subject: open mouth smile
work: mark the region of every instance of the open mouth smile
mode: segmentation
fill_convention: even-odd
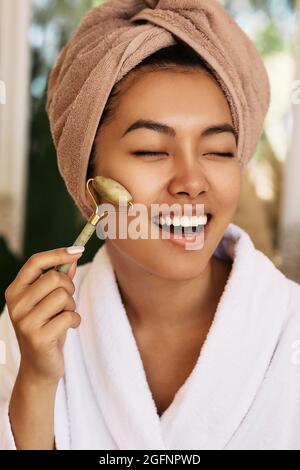
[[[152,221],[158,228],[159,226],[160,231],[164,231],[170,234],[170,238],[166,238],[179,245],[185,245],[186,242],[191,242],[195,241],[201,234],[206,236],[208,231],[212,217],[213,216],[209,213],[203,215],[197,216],[185,216],[181,217],[173,216],[162,216],[162,215],[153,217]],[[177,235],[180,238],[176,238]]]

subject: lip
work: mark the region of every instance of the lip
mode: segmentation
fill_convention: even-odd
[[[180,217],[184,215],[193,216],[207,215],[211,215],[210,211],[208,210],[203,211],[205,212],[200,211],[200,213],[195,209],[191,210],[193,211],[187,213],[186,215],[184,211],[180,212],[177,212],[173,210],[169,211],[159,211],[158,216],[163,216],[168,215],[171,217],[175,216],[179,216]]]
[[[204,234],[204,241],[206,237],[207,237],[213,217],[211,214],[207,214],[210,216],[208,221],[203,230],[198,234],[189,235],[185,235],[183,234],[181,238],[175,238],[175,234],[174,233],[170,231],[170,237],[168,238],[162,238],[160,239],[168,241],[176,245],[181,247],[185,247],[187,243],[193,243],[197,244],[197,240],[199,242],[203,236]],[[159,226],[159,228],[152,220],[152,222],[159,230],[162,235],[162,233],[163,229]]]

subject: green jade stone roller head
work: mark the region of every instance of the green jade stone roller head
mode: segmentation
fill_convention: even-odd
[[[73,244],[75,246],[85,246],[88,241],[94,232],[99,221],[108,215],[108,210],[99,215],[99,206],[90,191],[89,184],[91,183],[93,188],[102,199],[115,205],[128,206],[132,206],[132,197],[125,187],[113,179],[101,176],[97,176],[94,178],[90,178],[86,184],[87,190],[91,197],[95,206],[95,211],[91,216],[87,223]],[[70,270],[71,264],[64,264],[55,267],[55,270],[66,273]]]

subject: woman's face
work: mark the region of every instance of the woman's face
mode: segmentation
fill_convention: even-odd
[[[183,208],[185,203],[194,209],[197,204],[204,204],[204,211],[212,215],[204,241],[204,246],[197,250],[187,250],[167,239],[129,238],[106,239],[106,243],[114,254],[134,263],[145,271],[170,280],[185,280],[193,278],[201,274],[209,262],[236,210],[240,193],[241,171],[237,156],[237,146],[234,134],[230,131],[204,132],[209,127],[226,124],[233,127],[229,106],[222,91],[214,79],[201,70],[182,73],[166,70],[140,74],[132,82],[128,81],[119,99],[113,120],[102,127],[97,138],[95,158],[95,175],[102,175],[116,180],[126,187],[133,197],[133,202],[143,204],[148,208],[148,222],[152,224],[150,208],[151,204],[178,204]],[[149,120],[158,122],[175,130],[167,132],[161,128],[157,130],[142,127],[126,132],[137,120]],[[154,155],[135,154],[137,152],[155,152]],[[129,215],[128,224],[136,217]],[[230,156],[218,155],[218,153],[232,154]]]

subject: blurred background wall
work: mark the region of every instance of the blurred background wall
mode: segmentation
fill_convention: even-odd
[[[84,13],[93,6],[102,3],[101,0],[0,0],[0,312],[4,304],[4,292],[28,257],[37,252],[72,244],[85,222],[67,191],[58,170],[45,107],[48,74],[61,48],[75,29]],[[257,248],[264,252],[288,277],[300,282],[300,216],[298,205],[300,198],[300,124],[300,60],[300,0],[223,0],[222,2],[243,29],[255,43],[265,62],[271,82],[271,106],[265,122],[265,129],[255,154],[249,165],[243,180],[240,202],[234,221],[248,232]],[[90,261],[102,242],[94,234],[83,255],[80,264]]]

